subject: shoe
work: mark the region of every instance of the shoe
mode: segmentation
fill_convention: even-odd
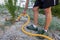
[[[46,32],[43,30],[38,30],[38,32],[36,33],[40,34],[44,34]]]
[[[47,35],[48,37],[48,33],[43,30],[39,30],[38,29],[37,34]],[[44,39],[46,38],[40,37],[36,37],[39,39]]]
[[[36,28],[32,25],[25,27],[30,30],[37,31],[38,31],[38,28]]]

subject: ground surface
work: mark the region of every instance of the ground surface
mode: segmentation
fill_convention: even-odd
[[[9,15],[2,15],[2,14],[0,15],[0,40],[41,40],[35,37],[29,36],[25,34],[21,31],[21,27],[24,24],[25,21],[24,21],[24,18],[23,21],[22,20],[18,22],[15,22],[13,25],[12,24],[8,24],[8,23],[6,24],[5,19],[7,17],[7,18],[10,18],[10,16]],[[50,37],[52,37],[55,38],[55,36],[54,35],[52,35],[52,33],[48,32]],[[26,31],[28,31],[28,32],[37,33],[31,30],[26,29]],[[29,25],[33,23],[31,21]],[[56,40],[59,40],[59,39],[56,39]],[[57,32],[56,32],[57,35]],[[44,39],[47,40],[47,39]],[[58,32],[59,33],[59,32]],[[53,36],[54,36],[54,37]],[[54,40],[55,40],[55,39]]]

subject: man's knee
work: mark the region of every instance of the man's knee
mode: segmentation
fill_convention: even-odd
[[[45,9],[44,8],[45,14],[45,15],[49,17],[46,18],[50,18],[51,20],[52,17],[51,8],[50,7]]]
[[[51,7],[44,9],[45,13],[47,13],[51,12]]]
[[[33,10],[34,11],[38,11],[38,7],[34,7]]]

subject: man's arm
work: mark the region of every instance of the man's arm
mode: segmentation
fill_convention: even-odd
[[[24,10],[25,12],[28,8],[28,6],[29,0],[26,0],[25,8]]]

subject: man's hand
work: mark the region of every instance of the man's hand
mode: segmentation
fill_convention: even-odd
[[[23,17],[26,13],[26,10],[25,10],[21,13],[23,13]],[[17,20],[16,18],[16,22],[20,21],[19,17]]]
[[[26,9],[27,11],[28,7],[29,0],[26,0],[25,8],[23,12],[21,13],[26,14]]]

